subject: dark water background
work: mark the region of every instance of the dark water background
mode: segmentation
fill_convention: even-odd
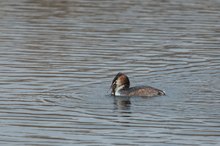
[[[135,0],[116,0],[110,1],[90,0],[1,0],[0,5],[0,113],[0,145],[9,146],[16,145],[50,146],[71,145],[124,145],[173,146],[180,145],[185,146],[220,145],[220,1],[216,0]],[[116,98],[109,96],[109,87],[113,78],[118,71],[127,73],[133,85],[150,85],[165,90],[168,96],[150,98]]]

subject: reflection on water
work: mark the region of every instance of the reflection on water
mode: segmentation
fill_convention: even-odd
[[[125,111],[130,109],[131,102],[129,97],[114,97],[114,102],[116,109],[120,109],[125,110]]]
[[[64,0],[60,1],[44,0],[37,1],[31,0],[18,0],[16,1],[1,1],[0,20],[0,40],[1,44],[0,63],[0,116],[1,120],[0,145],[7,145],[103,145],[189,145],[219,145],[220,127],[220,101],[219,97],[220,91],[220,53],[219,49],[220,43],[219,29],[220,3],[216,1],[195,0],[187,1],[174,0],[138,1],[96,1]],[[139,85],[151,85],[166,91],[167,96],[150,98],[140,98],[113,97],[108,94],[109,87],[114,76],[118,71],[127,73],[131,80],[132,86]]]

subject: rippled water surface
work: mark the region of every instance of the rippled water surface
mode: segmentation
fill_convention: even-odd
[[[0,94],[0,145],[32,145],[36,146],[85,145],[127,145],[172,146],[181,145],[190,146],[211,145],[220,145],[220,1],[216,0],[211,1],[203,0],[140,0],[136,1],[130,0],[115,0],[111,1],[89,0],[19,0],[13,1],[1,0],[0,5]],[[165,90],[167,94],[166,96],[150,98],[132,97],[111,97],[109,90],[111,82],[117,72],[125,72],[130,78],[132,85],[150,85]]]

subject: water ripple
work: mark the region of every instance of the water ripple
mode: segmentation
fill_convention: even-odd
[[[1,122],[0,144],[5,145],[108,145],[190,145],[219,145],[220,127],[219,111],[220,75],[219,29],[220,3],[216,1],[200,1],[199,3],[195,0],[184,2],[179,0],[169,1],[160,0],[154,1],[95,1],[82,1],[76,0],[50,1],[17,0],[19,1],[1,1],[0,40],[1,44],[0,65],[0,90],[1,94],[0,103]],[[118,71],[127,73],[130,78],[132,86],[139,85],[149,85],[157,87],[166,91],[167,96],[150,98],[143,98],[113,97],[109,95],[110,82]]]

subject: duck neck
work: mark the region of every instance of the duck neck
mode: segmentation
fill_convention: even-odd
[[[129,88],[127,85],[123,85],[119,86],[115,91],[115,94],[116,96],[120,96],[122,94],[121,90],[122,91]]]

